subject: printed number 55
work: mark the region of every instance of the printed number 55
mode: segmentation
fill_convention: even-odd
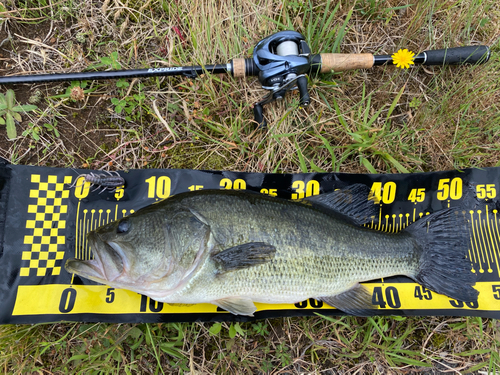
[[[480,184],[476,186],[477,199],[483,199],[488,198],[492,199],[496,197],[496,189],[494,184]]]

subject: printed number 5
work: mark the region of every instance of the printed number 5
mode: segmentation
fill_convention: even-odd
[[[499,300],[500,300],[500,285],[492,285],[492,289],[494,294],[493,295],[494,299]]]
[[[108,288],[106,294],[106,299],[105,299],[107,303],[112,303],[114,301],[115,297],[115,295],[114,288]]]

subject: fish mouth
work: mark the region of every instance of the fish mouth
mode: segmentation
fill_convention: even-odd
[[[94,259],[88,260],[68,259],[65,265],[67,271],[100,283],[107,283],[112,282],[121,276],[125,272],[123,251],[118,243],[110,241],[108,242],[104,241],[94,232],[88,233],[88,242],[94,255]]]

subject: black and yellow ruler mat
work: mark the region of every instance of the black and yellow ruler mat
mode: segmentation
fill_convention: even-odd
[[[270,317],[310,315],[317,313],[329,315],[344,315],[339,311],[313,299],[294,304],[257,304],[258,310],[253,318],[232,315],[211,304],[187,305],[173,305],[157,302],[136,293],[99,284],[67,273],[63,265],[68,258],[91,259],[92,253],[86,240],[86,233],[102,225],[130,214],[142,207],[182,192],[203,189],[245,189],[290,199],[299,199],[361,182],[371,188],[371,199],[380,206],[378,218],[365,225],[378,231],[397,232],[423,216],[446,207],[456,207],[467,217],[470,239],[468,255],[473,265],[471,272],[478,274],[476,287],[480,292],[477,302],[463,303],[435,293],[404,277],[393,277],[365,283],[373,295],[372,301],[383,315],[450,315],[500,318],[500,168],[490,168],[426,173],[377,175],[332,173],[276,174],[186,170],[134,170],[118,173],[125,179],[125,185],[114,190],[101,191],[83,180],[87,170],[11,165],[2,160],[0,167],[0,324],[62,321],[147,322],[246,320]],[[100,176],[105,172],[92,171]]]

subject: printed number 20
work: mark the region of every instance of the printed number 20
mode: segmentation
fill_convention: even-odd
[[[237,179],[233,181],[227,178],[223,178],[220,182],[220,186],[223,188],[228,189],[242,190],[246,189],[246,184],[245,180],[241,179]]]

